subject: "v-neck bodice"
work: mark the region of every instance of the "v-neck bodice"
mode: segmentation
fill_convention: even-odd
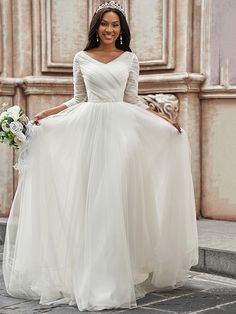
[[[124,55],[126,53],[128,52],[126,51],[125,51],[118,56],[112,59],[107,62],[103,62],[99,60],[98,60],[95,58],[90,56],[87,52],[81,51],[81,53],[82,53],[89,58],[95,61],[96,62],[106,65],[110,64],[110,63],[114,62]]]
[[[119,56],[112,60],[107,63],[101,62],[89,56],[82,50],[78,55],[79,64],[84,81],[87,93],[88,101],[98,102],[109,101],[123,101],[124,93],[128,77],[133,54],[128,52],[125,52]]]
[[[117,57],[107,63],[104,63],[95,59],[88,55],[82,50],[75,55],[73,66],[74,97],[66,102],[64,103],[68,106],[80,105],[83,102],[118,102],[123,101],[134,104],[147,110],[148,105],[144,104],[138,96],[139,63],[136,54],[132,52],[126,51]]]

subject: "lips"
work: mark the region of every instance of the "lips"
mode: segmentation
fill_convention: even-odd
[[[109,35],[103,34],[103,37],[107,39],[111,39],[115,36],[112,35]]]

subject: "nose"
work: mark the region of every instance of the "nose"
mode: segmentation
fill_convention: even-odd
[[[106,29],[107,32],[109,32],[113,31],[113,29],[111,25],[108,25]]]

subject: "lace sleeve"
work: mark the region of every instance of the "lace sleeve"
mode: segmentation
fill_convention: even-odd
[[[139,67],[139,62],[137,57],[134,53],[128,79],[124,94],[124,101],[130,103],[134,104],[145,109],[149,108],[149,106],[144,103],[138,95],[138,87]]]
[[[81,102],[83,102],[87,100],[87,96],[86,89],[82,75],[79,63],[79,58],[78,54],[76,54],[73,61],[73,75],[74,93],[74,97],[71,99],[63,103],[68,107],[72,106],[77,105]]]

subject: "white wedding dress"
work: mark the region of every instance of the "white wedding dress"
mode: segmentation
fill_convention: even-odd
[[[137,299],[145,295],[148,279],[154,289],[172,289],[184,284],[190,267],[198,263],[198,247],[194,195],[190,164],[190,148],[186,132],[179,133],[169,122],[149,111],[145,110],[147,106],[138,98],[138,84],[139,64],[135,53],[126,52],[108,63],[102,63],[87,55],[85,51],[80,51],[74,58],[74,98],[65,103],[69,107],[59,113],[41,120],[40,126],[34,126],[32,140],[21,149],[24,160],[19,160],[20,172],[18,185],[8,221],[4,251],[3,272],[7,291],[11,296],[34,299],[39,299],[41,304],[57,304],[64,303],[78,306],[79,310],[98,310],[121,307],[135,308]]]

